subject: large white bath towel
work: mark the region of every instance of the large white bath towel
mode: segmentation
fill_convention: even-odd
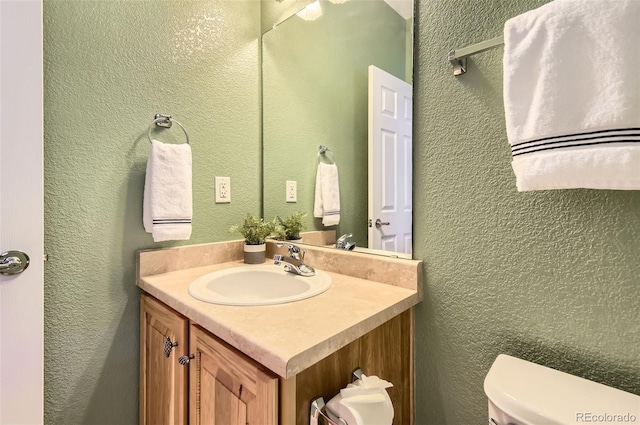
[[[509,20],[505,23],[504,96],[507,132],[513,155],[513,166],[519,191],[574,188],[619,189],[640,189],[640,58],[638,47],[640,40],[640,0],[556,0],[541,7]]]
[[[152,233],[155,242],[170,240],[187,240],[191,237],[192,225],[192,158],[190,144],[166,144],[152,139],[149,158],[147,164],[144,191],[143,214],[143,221],[146,232]]]

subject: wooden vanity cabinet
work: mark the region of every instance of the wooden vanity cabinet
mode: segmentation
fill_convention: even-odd
[[[188,424],[207,425],[255,425],[278,424],[278,377],[254,361],[215,337],[186,318],[152,297],[142,293],[140,308],[140,390],[139,425],[184,425]],[[180,356],[195,356],[182,366],[178,360]],[[165,347],[168,338],[170,348]],[[165,356],[165,348],[169,354]]]
[[[189,335],[188,331],[189,323],[188,319],[148,295],[142,294],[140,305],[140,382],[139,421],[140,425],[178,425],[187,424],[188,368],[179,364],[177,359],[181,356],[187,354]],[[165,342],[167,346],[168,357],[165,353]]]
[[[257,363],[213,336],[205,330],[196,325],[190,325],[190,352],[196,356],[190,363],[190,423],[196,425],[218,425],[277,424],[278,418],[277,406],[278,398],[278,377]]]
[[[388,390],[395,410],[394,425],[414,425],[413,310],[407,310],[290,378],[285,380],[149,295],[143,293],[141,297],[140,425],[236,425],[308,425],[311,401],[321,395],[327,401],[351,381],[351,374],[358,366],[365,374],[378,376],[393,383],[394,387]],[[173,348],[168,358],[163,354],[166,337],[179,344]],[[180,365],[178,357],[193,355],[187,365]]]

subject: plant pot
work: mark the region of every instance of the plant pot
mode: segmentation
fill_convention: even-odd
[[[257,245],[250,245],[244,244],[244,262],[247,264],[261,264],[265,262],[266,254],[266,245],[265,243]]]
[[[298,238],[300,239],[289,239],[284,242],[286,243],[290,243],[295,244],[302,243],[302,238]]]

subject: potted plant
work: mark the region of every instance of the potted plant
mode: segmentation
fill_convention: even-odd
[[[229,231],[233,233],[238,232],[245,238],[244,251],[244,262],[248,264],[259,264],[265,262],[266,250],[265,239],[271,235],[274,231],[274,222],[265,222],[262,218],[258,218],[248,213],[245,218],[242,224],[232,226]]]
[[[274,232],[276,239],[282,241],[301,242],[301,237],[300,232],[306,228],[306,227],[303,221],[307,214],[301,212],[297,212],[283,219],[278,216],[274,219]]]

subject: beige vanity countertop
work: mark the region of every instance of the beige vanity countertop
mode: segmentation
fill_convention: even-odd
[[[244,266],[243,261],[231,261],[202,267],[197,267],[140,277],[137,282],[139,287],[279,375],[284,378],[291,377],[420,302],[421,297],[418,291],[340,274],[328,272],[332,279],[332,286],[325,292],[312,298],[285,304],[262,306],[228,306],[212,304],[197,300],[189,295],[188,288],[193,280],[207,273],[232,267]]]

